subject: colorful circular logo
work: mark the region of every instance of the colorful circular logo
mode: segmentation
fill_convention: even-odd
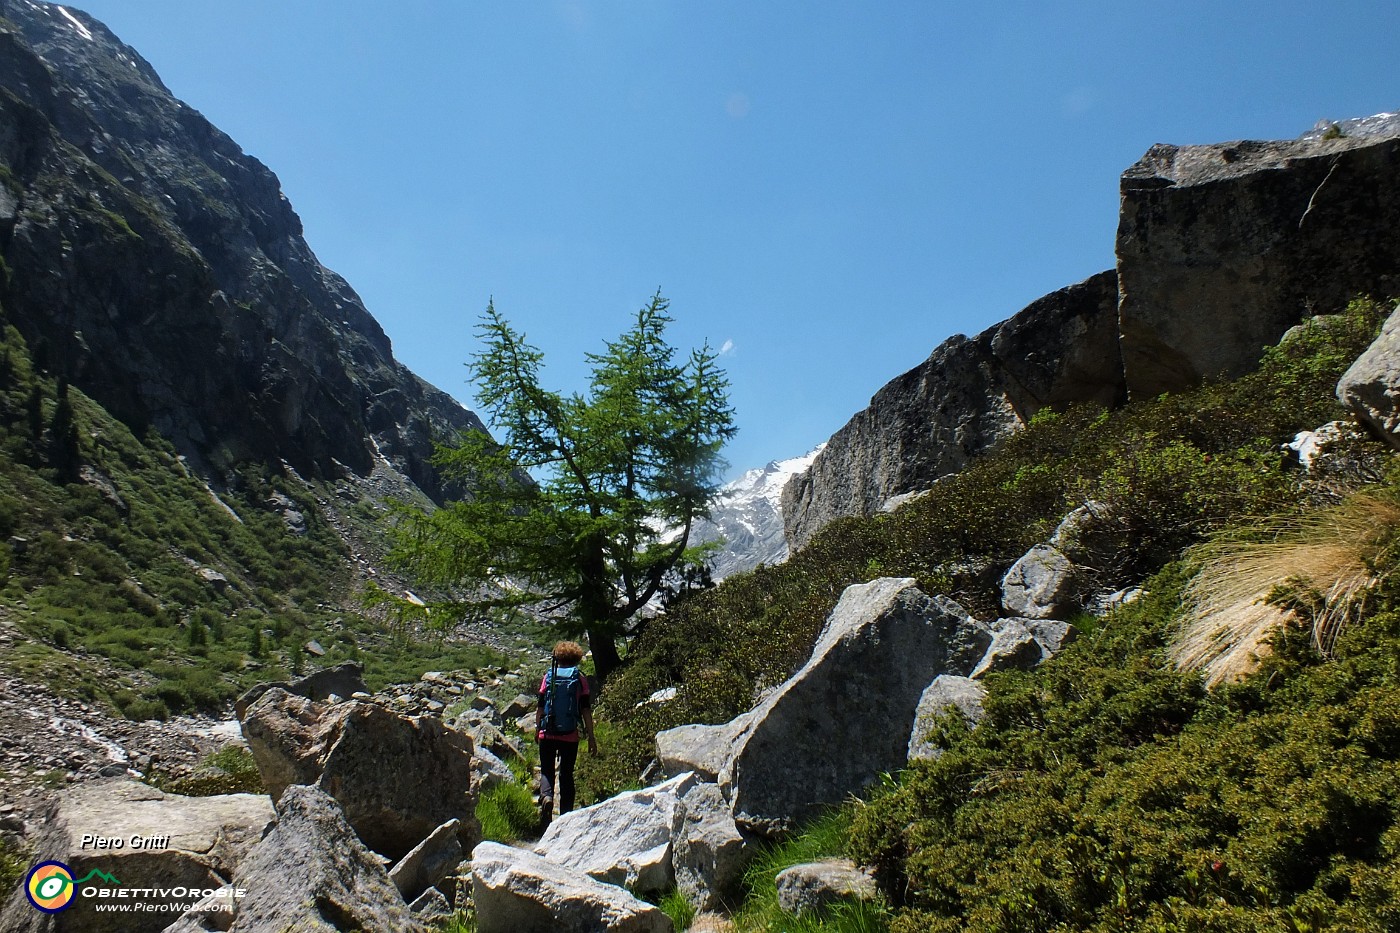
[[[75,895],[75,887],[71,869],[65,864],[55,861],[48,861],[36,865],[28,874],[25,881],[25,891],[29,901],[36,909],[48,913],[56,913],[65,909],[71,905]]]

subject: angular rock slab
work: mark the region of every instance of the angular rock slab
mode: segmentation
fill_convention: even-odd
[[[1356,413],[1361,420],[1372,427],[1391,445],[1400,448],[1400,307],[1386,320],[1381,333],[1344,374],[1335,391],[1340,402]]]
[[[389,876],[406,900],[412,901],[452,873],[463,859],[464,854],[460,842],[460,823],[455,819],[443,824],[400,860],[389,872]]]
[[[908,761],[937,758],[941,752],[928,739],[935,719],[951,708],[958,710],[970,725],[975,725],[982,718],[982,706],[987,688],[980,682],[967,677],[952,675],[939,675],[921,695],[916,711],[914,726],[910,735],[908,749]]]
[[[367,692],[363,679],[363,666],[357,662],[349,661],[316,672],[291,682],[269,682],[256,685],[248,690],[235,701],[235,715],[241,720],[261,696],[274,687],[282,689],[289,693],[319,702],[334,696],[347,698],[358,692]]]
[[[78,880],[96,868],[115,877],[127,888],[194,888],[205,890],[223,887],[275,817],[269,798],[261,795],[240,794],[199,797],[169,795],[124,777],[79,785],[61,792],[46,817],[30,863],[57,860],[69,866]],[[107,931],[113,929],[113,914],[95,912],[89,899],[77,897],[75,905],[54,916],[38,912],[29,903],[18,887],[0,912],[0,931]],[[123,915],[123,929],[138,933],[161,930],[178,914],[154,911]],[[122,839],[123,849],[98,850],[81,847],[84,834]],[[132,836],[148,838],[168,836],[168,849],[134,849],[131,844]]]
[[[471,866],[473,900],[477,911],[478,933],[674,933],[670,919],[659,909],[636,898],[622,888],[593,879],[587,875],[559,865],[529,851],[485,841],[474,850]]]
[[[600,881],[623,886],[640,895],[667,891],[674,883],[671,865],[671,848],[683,818],[679,800],[696,785],[695,775],[686,773],[656,786],[617,795],[590,807],[564,814],[552,822],[534,852],[557,864],[584,873]]]
[[[735,754],[722,770],[719,781],[739,827],[766,836],[781,835],[877,780],[880,774],[905,766],[916,707],[925,688],[939,673],[969,674],[992,641],[991,631],[950,598],[924,595],[910,578],[885,578],[848,587],[826,622],[807,664],[750,713],[750,724],[737,739]]]
[[[775,878],[779,903],[783,910],[795,916],[810,912],[820,911],[842,900],[871,900],[878,896],[878,890],[872,878],[847,859],[835,859],[818,862],[795,865],[779,873]]]
[[[476,784],[476,789],[479,794],[499,784],[516,782],[515,774],[502,760],[486,749],[478,747],[473,752],[472,769]]]
[[[1122,177],[1116,252],[1121,296],[1118,311],[1123,369],[1131,398],[1147,398],[1223,376],[1230,379],[1254,368],[1264,347],[1274,344],[1311,307],[1324,312],[1342,308],[1357,294],[1394,295],[1400,273],[1400,143],[1393,118],[1379,136],[1357,131],[1347,122],[1340,137],[1327,139],[1319,131],[1296,140],[1231,142],[1200,146],[1153,145]]]
[[[672,848],[672,864],[676,887],[697,911],[712,910],[738,897],[745,868],[756,850],[734,822],[729,806],[717,784],[707,783],[695,787],[680,799],[681,820]]]
[[[291,784],[316,785],[334,796],[365,845],[393,860],[401,858],[444,822],[459,819],[461,845],[466,852],[481,838],[475,812],[476,794],[472,779],[472,743],[471,738],[444,725],[435,716],[405,717],[372,703],[354,701],[326,707],[273,687],[250,707],[242,728],[265,784],[275,799]]]
[[[422,930],[379,859],[362,844],[334,798],[318,788],[297,785],[288,789],[278,804],[279,819],[276,828],[246,857],[237,874],[236,885],[247,893],[238,902],[231,933],[267,933],[290,930],[307,933],[354,931],[361,933],[415,933]]]
[[[700,781],[714,782],[734,751],[736,740],[750,722],[750,715],[744,714],[727,723],[712,725],[685,725],[656,733],[657,758],[664,773],[670,777],[693,771]]]
[[[979,678],[988,673],[1001,670],[1029,670],[1053,656],[1077,636],[1078,631],[1072,624],[1054,620],[1007,618],[992,622],[994,638],[984,657],[973,671],[970,677]]]

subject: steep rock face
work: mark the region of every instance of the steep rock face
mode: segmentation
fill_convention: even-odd
[[[1122,205],[1117,240],[1123,361],[1130,395],[1148,397],[1217,377],[1241,375],[1257,362],[1263,350],[1307,314],[1335,312],[1359,292],[1388,297],[1400,289],[1400,114],[1386,114],[1321,128],[1292,141],[1226,143],[1198,146],[1155,146],[1121,177]]]
[[[882,387],[867,407],[835,434],[807,471],[792,478],[783,491],[782,506],[787,538],[793,548],[802,545],[822,526],[836,517],[873,514],[889,497],[925,488],[942,476],[955,473],[1044,408],[1088,400],[1113,405],[1124,391],[1118,345],[1116,276],[1111,270],[1039,299],[1012,318],[970,339],[960,334],[944,342],[923,363]]]
[[[75,384],[129,424],[156,428],[196,463],[215,473],[240,461],[286,462],[307,475],[367,474],[381,459],[434,495],[439,491],[426,461],[434,437],[480,423],[475,416],[395,362],[386,336],[345,281],[319,263],[303,239],[301,225],[273,173],[168,91],[148,64],[95,20],[79,11],[27,0],[0,0],[0,252],[8,272],[0,275],[0,302],[47,368]]]

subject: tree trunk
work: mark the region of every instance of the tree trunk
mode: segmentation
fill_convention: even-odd
[[[613,636],[600,629],[591,628],[586,632],[595,667],[596,675],[601,682],[605,682],[609,675],[622,664]]]

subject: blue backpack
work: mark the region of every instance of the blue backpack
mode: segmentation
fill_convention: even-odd
[[[581,673],[578,667],[555,667],[551,668],[545,691],[544,726],[547,733],[554,735],[566,735],[575,731],[578,727],[580,707],[580,691]]]

